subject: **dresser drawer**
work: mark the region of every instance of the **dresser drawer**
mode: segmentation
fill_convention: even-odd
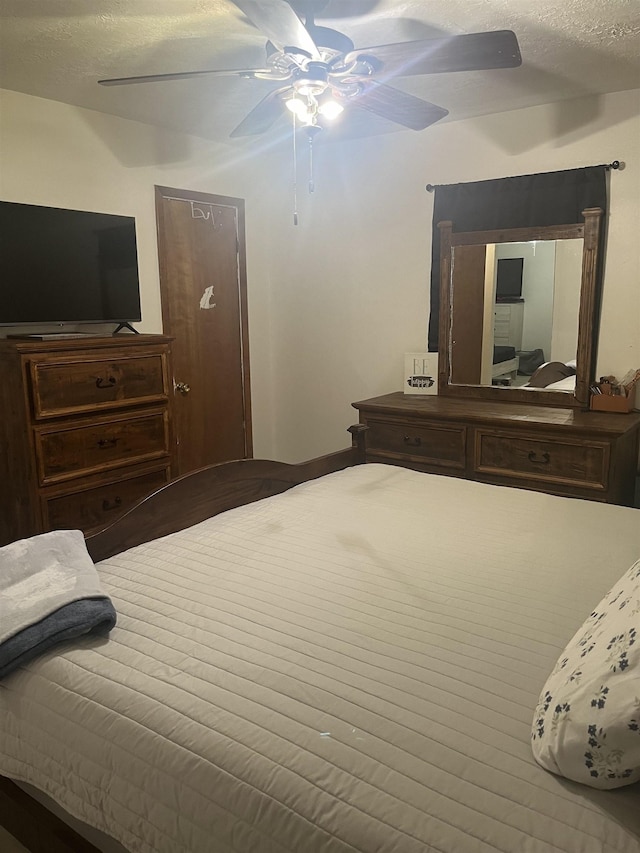
[[[38,419],[120,407],[166,399],[168,394],[167,373],[164,354],[158,352],[125,357],[62,359],[58,360],[32,358],[29,365],[30,369],[34,417]]]
[[[161,469],[141,474],[123,474],[116,480],[96,486],[89,483],[69,492],[54,494],[43,493],[41,497],[44,529],[80,529],[86,533],[100,529],[110,523],[141,499],[152,493],[169,482],[169,470],[166,466]]]
[[[160,457],[169,453],[168,416],[166,410],[162,409],[99,420],[93,420],[89,423],[78,421],[62,426],[35,428],[36,455],[40,485]]]
[[[508,323],[496,323],[494,327],[494,343],[497,345],[508,345],[510,334],[510,327]]]
[[[602,490],[607,488],[608,473],[610,457],[610,447],[608,443],[543,435],[524,437],[519,433],[504,431],[485,430],[478,428],[475,433],[475,450],[474,469],[477,473],[541,481],[554,484]]]
[[[378,453],[400,460],[409,458],[439,467],[461,469],[465,468],[465,452],[466,430],[464,426],[440,424],[418,423],[410,421],[402,422],[390,421],[367,418],[368,431],[366,436],[367,452],[374,454]]]

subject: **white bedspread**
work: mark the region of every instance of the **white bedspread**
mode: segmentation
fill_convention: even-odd
[[[640,788],[600,792],[557,778],[535,765],[530,748],[530,727],[539,692],[567,640],[614,581],[640,556],[639,511],[439,477],[381,465],[368,465],[334,474],[100,563],[100,579],[119,612],[119,622],[108,640],[85,639],[75,648],[52,653],[6,679],[0,694],[0,773],[35,784],[77,816],[112,835],[131,850],[147,853],[427,853],[613,853],[640,851]]]

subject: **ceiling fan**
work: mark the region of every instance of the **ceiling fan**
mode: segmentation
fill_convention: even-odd
[[[277,86],[260,101],[231,133],[232,137],[256,135],[269,130],[282,115],[284,103],[307,128],[319,128],[352,104],[412,130],[422,130],[447,115],[448,110],[386,84],[388,80],[398,77],[460,71],[470,71],[518,67],[522,62],[516,35],[508,30],[475,33],[381,45],[356,49],[350,38],[339,31],[316,25],[314,17],[327,5],[327,0],[230,0],[267,37],[265,65],[261,68],[208,70],[159,74],[100,80],[101,85],[107,86],[165,81],[204,76],[230,76],[271,81]]]

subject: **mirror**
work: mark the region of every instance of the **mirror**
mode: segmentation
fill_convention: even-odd
[[[587,405],[589,397],[589,385],[593,377],[596,277],[601,210],[591,209],[583,211],[585,222],[572,225],[455,233],[451,223],[440,223],[441,239],[440,394],[559,406]]]

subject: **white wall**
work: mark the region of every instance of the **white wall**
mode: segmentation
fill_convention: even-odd
[[[277,403],[276,453],[282,458],[300,459],[344,444],[344,429],[357,417],[349,402],[402,388],[403,353],[426,347],[433,194],[425,192],[425,184],[443,184],[581,167],[624,160],[627,168],[610,175],[610,215],[597,372],[621,375],[640,362],[640,90],[433,126],[422,133],[403,132],[336,147],[327,145],[319,158],[314,198],[301,197],[301,224],[294,230],[287,215],[270,217],[270,242],[281,249],[271,260],[275,330],[273,370]],[[283,165],[279,179],[284,181],[288,168]],[[270,173],[279,178],[275,164]]]
[[[627,169],[611,175],[611,209],[597,373],[620,373],[640,364],[640,138],[639,91],[437,125],[421,133],[406,131],[349,143],[317,146],[316,193],[307,195],[303,156],[299,180],[299,226],[292,225],[292,170],[289,143],[267,149],[260,140],[253,152],[165,132],[136,123],[11,92],[2,95],[0,196],[4,199],[136,215],[138,223],[143,306],[142,331],[161,331],[155,236],[154,183],[246,198],[251,360],[255,454],[296,461],[346,445],[346,427],[357,419],[349,402],[401,388],[404,351],[421,351],[426,343],[432,197],[424,186],[586,166],[618,159],[626,161]]]

